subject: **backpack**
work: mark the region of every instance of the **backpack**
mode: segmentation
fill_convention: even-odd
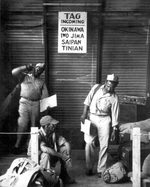
[[[14,160],[9,168],[4,175],[0,176],[0,187],[46,187],[50,186],[54,187],[55,186],[59,183],[59,179],[58,178],[54,172],[48,172],[41,170],[41,167],[35,162],[27,158],[18,158]],[[49,182],[45,176],[45,175],[49,176]]]
[[[123,164],[121,163],[123,162],[118,162],[114,164],[104,171],[102,175],[102,178],[104,182],[109,184],[110,183],[115,183],[119,182],[123,180],[127,177],[127,172]]]

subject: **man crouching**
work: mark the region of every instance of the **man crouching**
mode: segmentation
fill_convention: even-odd
[[[63,137],[59,135],[55,132],[56,126],[59,122],[50,116],[48,115],[41,118],[40,123],[41,127],[39,131],[39,146],[40,152],[39,150],[40,156],[40,165],[44,170],[49,171],[51,170],[51,168],[55,167],[57,162],[60,161],[61,167],[60,176],[59,176],[62,180],[64,184],[70,184],[75,183],[75,180],[70,177],[67,171],[67,167],[71,165],[71,160],[70,156],[71,150],[70,143]],[[29,155],[29,149],[28,151],[28,157]]]

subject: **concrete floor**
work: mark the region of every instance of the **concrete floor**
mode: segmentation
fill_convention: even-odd
[[[96,169],[98,154],[98,149],[96,149],[95,156],[95,162],[94,171],[94,175],[90,176],[85,175],[85,161],[84,150],[73,150],[72,153],[72,158],[73,164],[72,168],[69,169],[69,172],[72,177],[75,178],[76,182],[76,184],[66,185],[69,187],[121,187],[119,186],[126,187],[132,187],[132,183],[131,181],[123,183],[117,184],[106,184],[100,177],[99,179],[96,173]],[[117,161],[109,154],[108,161],[108,165],[111,165]]]
[[[67,185],[64,187],[121,187],[119,186],[126,187],[132,187],[132,182],[128,182],[117,184],[106,184],[100,177],[99,179],[96,173],[96,169],[98,154],[98,149],[97,147],[95,154],[95,160],[94,175],[90,176],[86,176],[85,173],[85,159],[84,150],[72,150],[72,163],[73,163],[72,167],[68,169],[69,173],[71,177],[75,178],[76,182],[76,184]],[[9,154],[4,156],[4,155],[0,157],[0,175],[3,175],[10,166],[10,165],[15,158],[20,157],[27,157],[26,152],[23,154],[15,156],[17,155],[15,155]],[[108,160],[108,166],[111,165],[116,162],[115,157],[112,157],[110,153],[109,155]],[[59,170],[60,165],[58,163],[56,170],[57,173]],[[112,151],[111,146],[109,152],[112,153]]]

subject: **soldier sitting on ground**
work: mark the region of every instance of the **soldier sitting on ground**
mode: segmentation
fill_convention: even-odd
[[[39,134],[39,145],[40,149],[39,151],[40,159],[40,163],[41,167],[47,171],[48,171],[55,167],[57,162],[60,161],[61,167],[60,176],[59,176],[62,180],[64,184],[70,184],[75,183],[75,180],[70,177],[67,171],[67,166],[70,166],[71,164],[71,157],[70,159],[71,150],[70,143],[63,137],[59,135],[55,132],[56,124],[60,123],[49,115],[45,115],[47,116],[42,117],[40,121],[41,129],[40,127]],[[29,143],[28,152],[28,156],[32,155],[31,154],[31,150],[30,145]]]

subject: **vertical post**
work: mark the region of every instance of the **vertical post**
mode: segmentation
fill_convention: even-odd
[[[132,144],[133,148],[132,161],[132,168],[133,172],[132,170],[133,176],[132,181],[133,183],[133,187],[140,187],[141,185],[141,158],[140,143],[140,128],[133,128],[133,137]]]
[[[44,5],[45,2],[48,2],[45,0],[43,0],[43,23],[44,39],[44,47],[45,51],[44,49],[45,53],[45,81],[48,89],[49,91],[51,81],[50,76],[50,65],[49,61],[50,63],[49,55],[50,55],[49,53],[50,49],[49,51],[49,46],[50,36],[47,34],[50,34],[50,31],[48,29],[48,25],[49,27],[48,23],[51,24],[48,22],[48,18],[47,13],[51,14],[50,10],[48,13],[48,9],[49,10],[47,6]]]
[[[38,127],[31,127],[31,158],[34,162],[38,163],[38,142],[39,144],[38,139]]]
[[[96,81],[97,83],[101,83],[102,79],[102,74],[101,76],[102,72],[102,69],[101,71],[102,67],[102,60],[103,44],[103,19],[104,19],[102,15],[102,6],[99,6],[98,11],[99,9],[98,20],[99,18],[98,23],[98,33],[97,48],[97,52],[98,50],[97,55],[97,68],[96,77]],[[100,0],[97,2],[101,2]]]
[[[148,139],[150,142],[150,132],[148,132]]]

